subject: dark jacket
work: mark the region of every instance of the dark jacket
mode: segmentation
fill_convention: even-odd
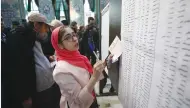
[[[33,48],[36,38],[36,34],[34,30],[33,29],[32,25],[28,24],[27,25],[18,27],[14,30],[12,30],[7,39],[6,54],[6,61],[7,59],[6,66],[9,78],[11,91],[12,92],[11,96],[13,99],[13,101],[16,100],[20,102],[29,98],[33,96],[36,90],[36,82],[35,65]]]
[[[85,56],[89,55],[93,55],[93,53],[90,49],[89,45],[88,44],[88,38],[90,34],[93,38],[93,40],[95,47],[95,51],[99,50],[99,35],[97,27],[93,26],[90,26],[90,24],[84,33],[84,35],[81,43],[82,43],[81,47],[84,52],[83,51],[83,55],[87,55]]]
[[[49,57],[53,55],[54,55],[55,50],[54,49],[51,43],[51,33],[53,32],[49,32],[48,35],[48,37],[42,42],[41,43],[42,49],[44,54],[48,59],[49,61]]]
[[[79,42],[79,52],[82,54],[84,54],[84,50],[83,52],[84,49],[82,49],[82,40],[84,35],[84,31],[80,31],[76,34],[78,34]]]

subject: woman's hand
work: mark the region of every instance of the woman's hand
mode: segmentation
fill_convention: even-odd
[[[96,63],[93,67],[93,73],[90,79],[90,80],[87,85],[87,90],[88,88],[89,92],[93,92],[91,91],[93,90],[95,85],[98,80],[106,65],[105,66],[105,62],[101,61],[100,61],[96,62]]]
[[[101,61],[100,61],[96,62],[96,63],[93,67],[93,73],[92,77],[95,77],[93,78],[98,79],[102,72],[105,68],[105,62]]]
[[[106,64],[109,69],[113,61],[112,60],[112,59],[114,55],[110,54],[106,60]]]

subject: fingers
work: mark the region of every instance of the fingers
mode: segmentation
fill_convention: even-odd
[[[106,62],[101,61],[100,63],[99,61],[98,67],[101,69],[105,67],[104,64]]]
[[[99,72],[103,71],[104,67],[104,65],[100,65],[97,67],[97,71],[99,71]]]
[[[102,70],[106,67],[105,66],[103,61],[98,61],[94,66],[95,71],[104,71]]]
[[[110,53],[109,58],[111,58],[115,55],[111,54]]]
[[[95,68],[100,65],[102,61],[99,61],[95,63],[93,67]]]

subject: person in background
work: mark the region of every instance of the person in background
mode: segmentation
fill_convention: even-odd
[[[75,21],[71,22],[70,28],[71,27],[76,34],[78,31],[77,23],[78,22]]]
[[[78,50],[79,48],[78,38],[76,34],[71,28],[67,27],[59,27],[54,30],[52,34],[52,44],[55,50],[57,58],[57,63],[55,68],[53,74],[54,79],[59,86],[62,94],[61,99],[60,106],[61,108],[65,108],[67,101],[70,108],[97,108],[98,106],[93,89],[96,83],[102,76],[101,74],[104,68],[105,68],[104,63],[105,62],[99,61],[95,64],[93,69],[88,59],[84,56],[80,54]]]
[[[99,37],[99,33],[98,29],[95,24],[95,19],[93,17],[89,17],[88,20],[88,24],[86,28],[86,32],[85,30],[84,34],[81,47],[82,53],[88,57],[88,59],[92,60],[91,61],[92,66],[96,61],[96,58],[94,54],[93,55],[93,51],[95,52],[99,51],[99,41],[100,43]],[[101,80],[99,86],[100,86],[99,93],[102,94],[103,94],[103,90],[106,84],[108,76],[105,71],[105,70],[103,71],[104,79]],[[109,91],[111,93],[115,92],[114,91],[114,89],[112,85]]]
[[[63,26],[62,22],[58,20],[52,20],[50,30],[48,33],[48,37],[41,43],[43,52],[46,57],[47,57],[50,62],[51,62],[55,61],[54,54],[55,51],[51,43],[51,37],[52,31],[56,28],[60,26]]]
[[[52,20],[51,25],[52,25],[51,30],[52,31],[56,28],[62,26],[64,26],[62,22],[58,20],[54,19],[56,20]]]
[[[65,27],[68,27],[69,26],[69,22],[67,20],[63,20],[61,21]]]
[[[41,45],[41,41],[42,41],[47,37],[47,33],[50,25],[47,22],[47,21],[46,17],[39,13],[32,13],[28,16],[28,20],[29,22],[24,26],[19,26],[13,30],[10,34],[11,36],[8,37],[6,47],[7,45],[7,58],[6,56],[7,64],[6,63],[7,71],[8,72],[10,77],[9,77],[11,92],[10,108],[23,108],[23,105],[27,105],[32,104],[32,108],[59,108],[60,95],[60,91],[58,86],[53,79],[53,78],[52,74],[53,70],[48,60],[45,56],[42,51]]]
[[[85,31],[85,27],[84,26],[80,26],[79,29],[78,33],[79,39],[79,40],[83,38],[83,35]]]
[[[93,51],[95,52],[99,51],[99,36],[98,29],[95,24],[95,19],[93,17],[89,17],[88,20],[88,26],[86,27],[86,31],[84,33],[83,40],[82,38],[82,43],[81,47],[84,52],[83,51],[83,55],[87,56],[89,60],[90,60],[92,65],[94,65],[96,61],[96,58],[94,54],[93,55]]]
[[[85,27],[84,26],[80,26],[79,29],[78,33],[77,33],[79,37],[79,52],[82,54],[84,54],[84,52],[82,48],[82,41],[85,30]]]

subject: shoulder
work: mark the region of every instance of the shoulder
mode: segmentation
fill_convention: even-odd
[[[83,76],[87,76],[88,77],[89,76],[88,71],[80,67],[78,67],[68,63],[68,62],[61,60],[63,61],[58,61],[56,64],[56,66],[53,73],[53,76],[55,76],[59,74],[69,74],[74,76],[78,78]]]
[[[62,61],[58,61],[56,64],[56,66],[54,70],[56,71],[54,72],[60,72],[64,73],[71,72],[76,71],[74,72],[79,71],[85,71],[85,69],[75,66],[65,61],[61,60]]]
[[[76,68],[74,66],[63,60],[61,60],[56,63],[56,68],[67,69],[71,67],[74,68],[72,67]]]

